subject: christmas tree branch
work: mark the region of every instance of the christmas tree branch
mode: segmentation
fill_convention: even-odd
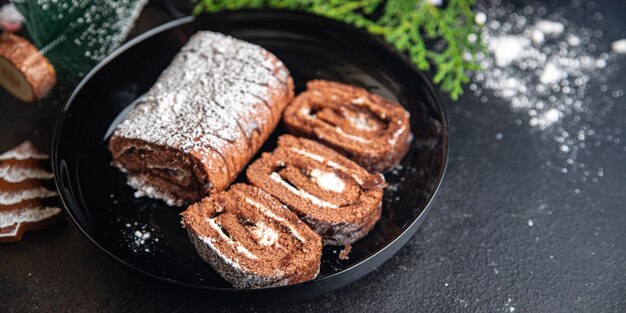
[[[435,73],[433,80],[437,84],[455,100],[462,94],[464,84],[469,81],[468,73],[481,69],[475,57],[478,52],[484,49],[480,37],[480,27],[475,24],[472,8],[475,0],[449,0],[444,7],[434,6],[435,1],[423,0],[361,0],[357,1],[337,0],[200,0],[193,13],[197,14],[227,10],[266,8],[297,10],[308,12],[348,23],[365,29],[374,34],[381,36],[400,51],[406,53],[415,65],[422,70],[428,70],[431,64],[435,66]],[[425,39],[444,42],[439,48],[429,48]],[[382,10],[382,15],[376,14],[378,10]],[[381,17],[374,18],[375,14]]]

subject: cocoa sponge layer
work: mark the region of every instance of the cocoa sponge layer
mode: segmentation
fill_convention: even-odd
[[[383,192],[385,181],[381,174],[372,174],[340,154],[321,144],[310,140],[289,135],[283,135],[278,138],[278,147],[271,153],[265,153],[248,167],[246,174],[249,182],[271,194],[285,204],[322,237],[325,244],[343,245],[352,243],[366,235],[373,227],[380,217]]]
[[[284,115],[284,122],[289,131],[295,134],[317,140],[345,155],[370,171],[375,172],[381,172],[397,165],[407,152],[412,138],[410,127],[409,113],[399,104],[385,99],[361,88],[339,83],[321,80],[312,80],[307,85],[307,90],[299,94],[285,110]]]
[[[138,191],[136,195],[162,199],[170,204],[180,205],[198,200],[207,194],[226,189],[258,150],[279,122],[283,109],[293,97],[293,82],[286,67],[273,55],[259,46],[216,33],[204,31],[196,33],[183,48],[149,91],[141,97],[122,123],[118,126],[109,142],[109,149],[113,158],[113,164],[129,175],[129,184]]]
[[[254,288],[289,285],[315,278],[319,271],[322,245],[320,237],[275,198],[258,188],[245,184],[235,184],[227,191],[214,194],[191,206],[182,213],[184,225],[200,256],[222,276],[236,287],[243,288]]]

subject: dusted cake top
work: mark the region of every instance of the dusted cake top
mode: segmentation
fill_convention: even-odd
[[[137,139],[187,152],[204,150],[208,148],[219,150],[223,143],[237,141],[241,132],[249,139],[258,126],[253,122],[256,111],[253,106],[261,102],[267,104],[271,99],[272,90],[283,89],[289,77],[289,73],[282,63],[262,47],[218,33],[203,31],[195,34],[176,56],[170,65],[161,75],[153,87],[140,99],[135,107],[118,127],[115,135],[133,139]]]

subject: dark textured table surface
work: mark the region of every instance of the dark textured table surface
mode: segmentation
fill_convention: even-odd
[[[275,312],[406,312],[425,311],[448,312],[626,312],[626,138],[621,138],[626,125],[626,55],[616,57],[613,63],[614,72],[606,84],[610,96],[590,93],[590,110],[598,111],[591,122],[597,130],[594,138],[575,161],[587,167],[562,173],[565,158],[556,143],[543,132],[528,126],[528,114],[514,113],[506,103],[486,91],[487,103],[468,92],[456,103],[445,100],[450,122],[451,150],[448,171],[430,214],[418,232],[400,252],[371,274],[347,287],[308,302],[268,307]],[[211,296],[157,281],[134,272],[108,256],[89,241],[68,219],[51,229],[26,235],[22,242],[0,246],[0,312],[188,312],[197,311],[258,312],[268,308],[240,301],[224,302]],[[0,90],[0,150],[5,150],[28,138],[43,148],[49,148],[54,119],[64,99],[29,105],[21,104]],[[626,37],[626,0],[596,2],[591,8],[583,6],[583,11],[573,9],[571,4],[552,1],[546,5],[549,12],[560,11],[576,25],[602,30],[603,34],[597,41],[598,48],[607,50],[613,40]],[[138,20],[136,33],[170,19],[161,9],[149,6]],[[599,11],[602,19],[588,18]]]

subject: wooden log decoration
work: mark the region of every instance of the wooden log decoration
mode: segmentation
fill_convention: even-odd
[[[38,49],[26,39],[17,35],[9,33],[4,33],[0,35],[0,85],[20,100],[26,102],[33,102],[42,98],[50,91],[57,81],[54,67]]]

